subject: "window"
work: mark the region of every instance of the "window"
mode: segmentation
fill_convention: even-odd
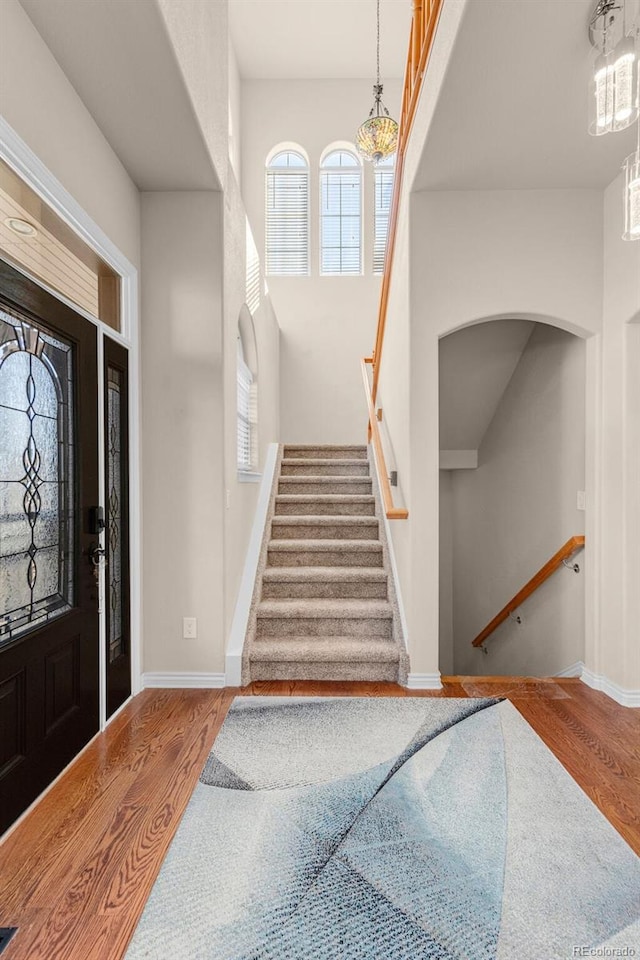
[[[266,171],[266,274],[274,276],[300,276],[309,274],[309,173],[307,161],[301,153],[291,150],[278,152],[269,162]]]
[[[395,172],[394,163],[395,157],[391,156],[374,167],[374,194],[375,198],[374,213],[374,240],[373,273],[380,275],[384,273],[389,219]]]
[[[321,164],[321,248],[320,273],[324,275],[358,275],[362,272],[361,251],[361,211],[362,171],[360,162],[356,156],[347,150],[334,150],[325,157]]]
[[[256,440],[255,395],[255,387],[253,374],[245,361],[242,340],[238,336],[237,345],[237,467],[239,471],[248,472],[252,471],[256,466],[255,447]]]

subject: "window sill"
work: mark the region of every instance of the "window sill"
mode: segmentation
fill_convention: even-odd
[[[237,470],[237,476],[238,482],[243,483],[260,483],[262,478],[262,474],[258,472],[249,471],[241,470]]]

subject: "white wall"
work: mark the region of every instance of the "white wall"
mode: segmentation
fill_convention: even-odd
[[[452,598],[455,672],[461,674],[532,675],[551,676],[584,658],[584,561],[579,555],[580,575],[561,569],[520,608],[521,626],[509,619],[486,641],[487,657],[470,643],[518,591],[570,537],[584,533],[585,513],[577,510],[577,492],[585,487],[585,341],[547,325],[537,324],[504,393],[480,447],[478,469],[451,472],[451,507],[453,539]],[[441,578],[447,578],[446,564],[440,571]]]
[[[131,179],[53,56],[17,0],[4,0],[0,6],[0,113],[134,266],[140,264],[139,194]]]
[[[452,482],[454,475],[450,470],[441,470],[439,478],[439,502],[440,508],[439,527],[439,669],[443,675],[454,675],[453,577],[453,519]]]
[[[370,80],[320,81],[243,81],[242,92],[243,195],[259,251],[264,251],[264,166],[268,153],[277,144],[290,141],[300,144],[309,155],[311,203],[311,276],[303,278],[268,277],[268,284],[281,329],[281,411],[282,439],[287,442],[336,443],[365,443],[366,411],[359,360],[373,350],[381,279],[372,275],[373,227],[373,172],[370,165],[365,166],[363,277],[319,277],[319,182],[318,167],[322,151],[333,141],[353,141],[358,126],[366,118],[372,102]],[[396,112],[401,88],[397,81],[385,84],[385,99],[391,112]]]
[[[400,239],[402,253],[395,263],[380,383],[380,396],[393,446],[403,492],[410,514],[408,521],[391,525],[408,615],[412,671],[429,674],[438,670],[439,547],[438,394],[438,338],[457,328],[484,319],[504,317],[553,318],[563,327],[587,335],[600,329],[602,294],[602,205],[599,191],[487,191],[483,192],[421,193],[410,195],[409,236]],[[406,292],[408,283],[410,292],[408,318]]]

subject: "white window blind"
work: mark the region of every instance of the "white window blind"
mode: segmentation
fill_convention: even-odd
[[[242,342],[238,338],[237,367],[237,465],[239,470],[250,471],[254,466],[255,421],[254,410],[254,384],[252,372],[244,361]]]
[[[394,177],[393,158],[390,164],[386,163],[380,164],[374,169],[374,193],[375,197],[374,216],[374,241],[373,274],[383,274],[385,264],[389,218],[393,189]]]
[[[266,275],[294,276],[309,275],[309,173],[306,161],[302,155],[292,151],[285,151],[276,155],[270,162],[266,170]]]
[[[323,161],[321,167],[321,246],[320,271],[322,275],[359,275],[362,271],[361,242],[361,212],[362,172],[359,160],[348,151],[338,150],[330,153]]]
[[[252,315],[256,312],[260,305],[260,265],[258,253],[248,219],[246,221],[246,262],[245,285],[245,301]]]

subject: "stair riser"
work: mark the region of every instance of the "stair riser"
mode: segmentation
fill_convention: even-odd
[[[353,581],[335,582],[274,582],[264,581],[262,589],[262,599],[387,599],[387,586],[384,581],[362,582]]]
[[[318,447],[298,447],[286,445],[284,451],[284,457],[298,459],[358,459],[367,460],[367,451],[365,447],[338,447],[334,448]]]
[[[313,551],[276,551],[268,550],[268,565],[274,567],[301,567],[305,566],[316,567],[382,567],[382,551],[376,551]]]
[[[315,501],[306,501],[302,503],[280,502],[276,501],[275,516],[375,516],[375,506],[374,502],[347,503]]]
[[[334,464],[309,460],[309,463],[287,463],[283,461],[281,468],[281,476],[358,476],[369,477],[369,465],[367,460],[356,463],[342,463],[338,461]]]
[[[251,661],[251,680],[294,680],[341,681],[398,682],[398,663],[379,663],[359,662],[345,663],[301,662],[269,662]]]
[[[275,638],[290,637],[316,639],[320,642],[336,637],[377,638],[391,639],[392,620],[388,619],[359,618],[355,619],[321,618],[305,619],[297,617],[283,618],[279,617],[269,618],[257,618],[257,640]]]
[[[272,539],[301,540],[309,539],[322,540],[328,539],[343,540],[369,540],[378,541],[379,532],[377,520],[375,523],[367,524],[307,524],[293,525],[276,523],[272,523]]]
[[[356,482],[342,482],[338,480],[333,483],[319,483],[311,481],[303,482],[296,482],[295,478],[284,483],[279,481],[278,494],[301,494],[305,495],[326,494],[342,495],[346,494],[371,495],[372,491],[372,481],[368,479],[363,479]]]

